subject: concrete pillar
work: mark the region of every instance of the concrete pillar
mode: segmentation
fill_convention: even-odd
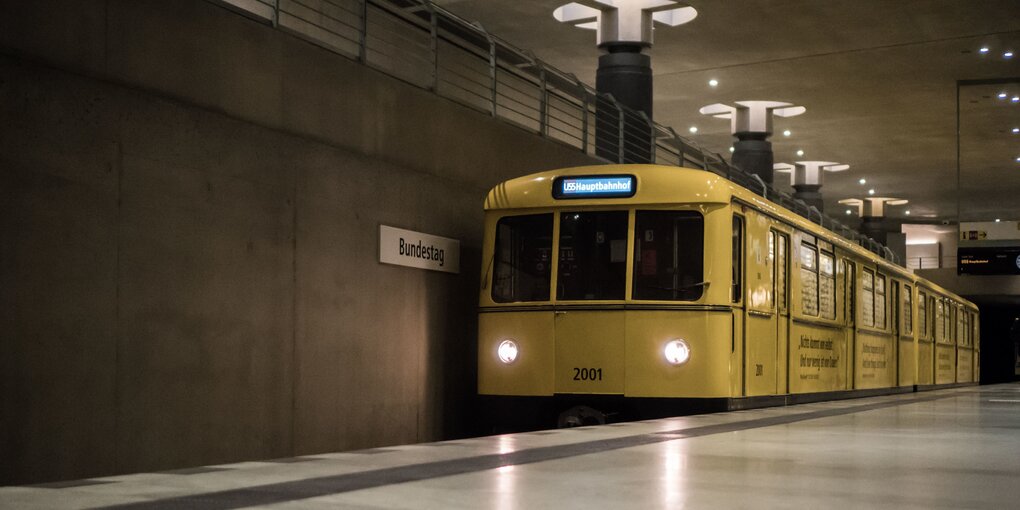
[[[561,6],[554,11],[554,17],[559,21],[573,24],[579,28],[597,29],[597,45],[602,52],[596,76],[596,89],[599,94],[612,96],[615,102],[599,100],[596,107],[596,154],[611,161],[623,163],[645,163],[653,161],[653,133],[649,124],[653,116],[653,86],[651,60],[644,50],[651,47],[654,23],[676,26],[689,22],[697,16],[697,11],[692,7],[667,0],[581,0]],[[621,106],[645,115],[646,119],[620,112]]]
[[[824,213],[824,201],[820,191],[823,181],[824,172],[835,172],[849,170],[849,165],[823,161],[802,161],[792,165],[785,163],[776,163],[773,168],[780,173],[791,173],[791,185],[795,190],[794,197],[803,201],[820,212]]]
[[[736,139],[731,163],[749,174],[757,175],[767,184],[773,184],[773,151],[768,138],[773,132],[773,116],[790,117],[804,113],[806,108],[789,103],[773,101],[738,101],[733,105],[718,103],[704,106],[698,111],[704,115],[731,120],[731,133]]]

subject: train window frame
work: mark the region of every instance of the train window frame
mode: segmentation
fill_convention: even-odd
[[[799,251],[801,296],[801,313],[806,316],[815,317],[820,317],[819,288],[819,256],[817,246],[802,240]],[[813,302],[813,307],[807,306]],[[808,301],[810,297],[814,301]]]
[[[493,251],[493,267],[490,294],[492,301],[497,303],[547,302],[551,299],[552,265],[552,260],[554,244],[554,226],[555,216],[553,212],[504,216],[497,219],[492,247]],[[548,218],[547,233],[548,243],[545,260],[545,267],[540,269],[540,273],[536,275],[526,274],[529,278],[535,278],[540,284],[544,276],[545,284],[545,294],[533,292],[525,299],[521,299],[515,291],[511,291],[511,294],[497,294],[498,290],[504,286],[500,284],[501,264],[500,255],[502,251],[500,241],[503,230],[499,228],[507,221],[523,221],[527,219],[540,219],[544,217]],[[516,269],[514,263],[510,261],[509,266],[511,270]],[[533,289],[540,289],[541,285],[532,285]],[[543,235],[533,236],[534,239],[541,239]],[[541,252],[542,245],[534,250]],[[514,278],[511,274],[508,278]]]
[[[874,302],[874,298],[875,274],[874,270],[867,268],[862,268],[861,275],[862,282],[860,295],[861,297],[861,325],[869,327],[875,327]],[[866,316],[864,312],[868,312]]]
[[[633,247],[632,251],[633,265],[631,272],[631,299],[645,301],[697,301],[703,298],[706,284],[704,280],[705,234],[705,218],[701,212],[693,210],[653,209],[639,209],[634,211],[634,231],[632,237]],[[643,247],[643,243],[656,241],[659,235],[655,229],[648,228],[644,221],[653,222],[655,215],[670,217],[673,228],[672,245],[665,248],[671,248],[673,264],[669,272],[674,278],[671,288],[658,288],[658,290],[672,290],[673,297],[650,296],[646,293],[648,285],[642,279],[648,275],[639,274],[648,268],[642,263],[647,261],[648,254]],[[687,252],[687,258],[697,261],[696,272],[684,273],[678,270],[681,248],[690,248],[690,233],[683,233],[683,238],[678,230],[681,220],[688,221],[697,219],[698,242],[695,250]],[[686,280],[693,280],[686,283],[676,281],[678,276],[684,276]],[[654,250],[655,257],[654,261],[659,260],[659,250]],[[658,276],[658,264],[654,276]],[[663,218],[657,218],[660,223]]]
[[[776,301],[779,311],[785,313],[788,311],[789,268],[789,236],[784,233],[773,230],[771,232],[775,233],[777,241],[776,244],[777,261],[775,265]]]
[[[919,333],[921,339],[928,339],[927,315],[928,311],[927,306],[927,293],[919,289],[918,294],[918,307]]]
[[[876,272],[875,277],[874,295],[875,313],[875,327],[879,329],[886,330],[889,324],[888,315],[887,286],[887,277],[880,273]],[[878,313],[880,309],[882,312],[881,316]],[[881,317],[881,321],[878,318]]]
[[[913,286],[904,283],[901,302],[901,311],[900,316],[902,317],[903,327],[902,336],[911,336],[913,333]]]
[[[555,255],[557,263],[554,297],[556,301],[623,301],[627,294],[627,275],[630,211],[623,209],[600,210],[560,210],[558,214],[558,227],[555,234]],[[580,230],[568,232],[571,239],[580,239],[581,246],[596,249],[582,249],[578,255],[573,249],[579,247],[576,241],[567,246],[564,241],[568,233],[564,228],[564,218],[572,216],[577,222],[585,215],[585,223],[577,223]],[[564,271],[567,255],[579,268],[577,277]],[[581,235],[595,233],[594,245]],[[587,217],[596,218],[593,225]],[[616,228],[619,232],[609,232],[610,228]],[[594,290],[600,293],[587,293]],[[601,287],[597,283],[607,284]],[[565,252],[565,247],[572,249]],[[582,291],[583,295],[576,292]]]
[[[731,302],[735,304],[740,304],[743,300],[743,281],[742,283],[744,260],[744,217],[735,213],[732,220],[731,245]]]
[[[831,320],[836,320],[838,295],[836,287],[836,261],[835,254],[829,251],[823,250],[818,250],[818,301],[819,317]],[[823,309],[822,293],[823,283],[831,286],[829,305],[828,309]],[[824,271],[825,266],[824,261],[827,257],[830,268],[828,275]]]

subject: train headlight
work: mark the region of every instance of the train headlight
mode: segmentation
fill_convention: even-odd
[[[674,339],[667,343],[664,349],[664,355],[667,361],[672,365],[679,366],[685,363],[689,360],[691,351],[689,346],[684,339]]]
[[[517,359],[519,351],[517,343],[512,340],[508,339],[502,341],[497,348],[497,353],[499,360],[506,364],[511,364]]]

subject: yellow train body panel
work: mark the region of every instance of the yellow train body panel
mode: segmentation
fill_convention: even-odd
[[[652,165],[602,165],[549,171],[503,182],[487,195],[479,300],[478,391],[483,395],[515,397],[617,397],[625,399],[731,399],[906,388],[974,382],[980,379],[977,307],[962,298],[793,213],[717,175],[703,171]],[[512,342],[515,359],[500,359],[499,349],[507,340]]]

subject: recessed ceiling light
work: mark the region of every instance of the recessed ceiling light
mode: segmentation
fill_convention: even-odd
[[[715,79],[710,79],[708,83],[711,87],[717,87],[719,82]]]
[[[696,126],[692,126],[689,128],[689,132],[693,134],[698,132],[698,128]]]
[[[1020,127],[1016,127],[1012,128],[1011,132],[1015,134],[1020,133]]]
[[[729,149],[729,152],[733,153],[735,150],[735,148],[731,146]]]
[[[1012,51],[1008,51],[1003,54],[1004,59],[1005,58],[1012,58],[1014,54],[1013,53]]]
[[[860,180],[859,178],[859,184],[863,185],[867,182],[865,178],[861,178]]]
[[[905,215],[910,215],[911,213],[911,211],[910,210],[906,210],[905,213]]]
[[[848,215],[852,214],[851,210],[849,209],[848,208],[845,212],[846,215]]]
[[[989,48],[987,47],[981,47],[979,50],[980,53],[984,54],[989,52]]]
[[[1001,219],[997,218],[995,220],[996,224],[997,223],[1001,221]]]
[[[1005,92],[1001,92],[996,96],[1000,99],[1004,99],[1007,97],[1007,93]]]
[[[791,136],[792,132],[788,129],[783,131],[783,135],[787,137]]]
[[[1012,102],[1017,103],[1015,102],[1020,102],[1020,96],[1013,96],[1011,99]]]
[[[869,195],[873,195],[875,194],[875,190],[872,188],[873,189],[869,189],[868,192]]]
[[[802,156],[804,155],[804,151],[803,150],[799,150],[796,152],[797,156]]]

